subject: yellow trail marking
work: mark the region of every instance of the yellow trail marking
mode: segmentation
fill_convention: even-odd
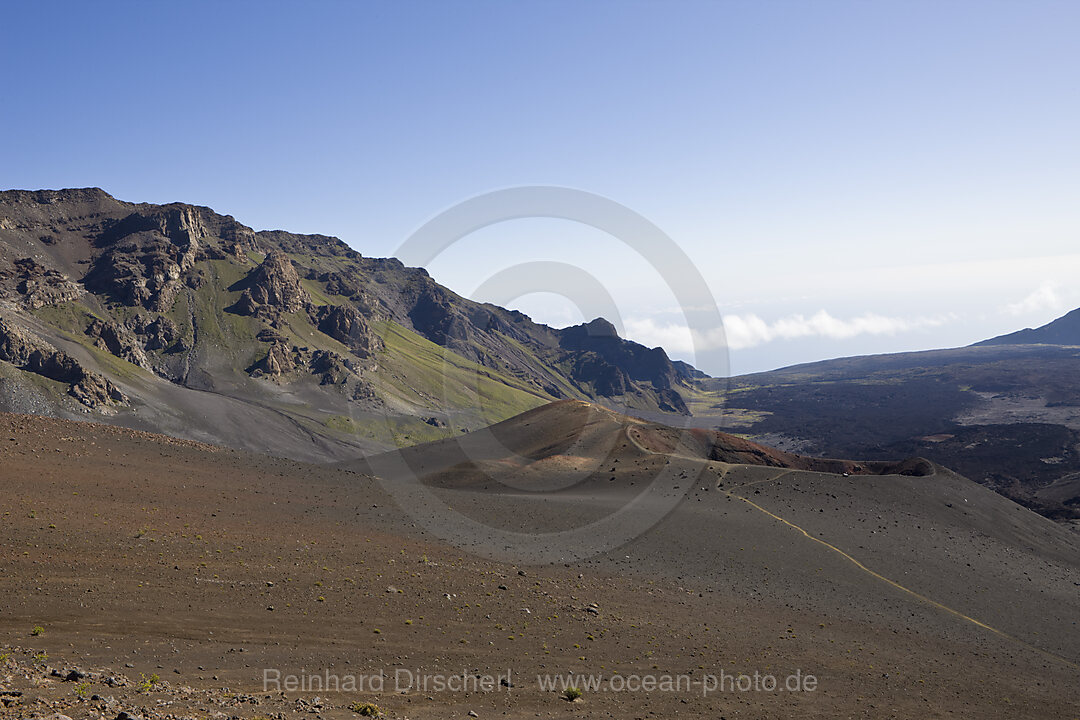
[[[771,512],[750,500],[729,490],[724,490],[726,495],[742,501],[761,512],[796,530],[804,536],[838,554],[869,575],[927,604],[1019,645],[1027,648],[1076,670],[1080,670],[1080,665],[1049,651],[1038,647],[918,593],[872,570],[841,549],[819,538],[813,536],[797,525]],[[667,453],[667,457],[676,457],[709,465],[718,464],[727,466],[718,473],[718,480],[723,480],[732,468],[731,464],[671,453]],[[752,482],[738,486],[740,489],[774,481],[797,471],[786,470],[770,478]],[[655,455],[666,455],[645,447],[639,443],[627,427],[624,431],[628,440],[641,451]]]
[[[841,549],[819,538],[813,536],[797,525],[777,515],[748,499],[732,492],[725,493],[742,501],[761,512],[796,530],[809,539],[835,552],[869,575],[927,604],[993,633],[1001,637],[1028,648],[1064,664],[1074,669],[1080,670],[1080,665],[1011,635],[918,593],[872,570]]]

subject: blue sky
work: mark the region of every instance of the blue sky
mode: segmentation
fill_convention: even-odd
[[[682,247],[708,282],[725,316],[733,372],[745,372],[834,356],[958,345],[1051,319],[1080,304],[1080,249],[1080,4],[1069,2],[819,2],[147,3],[6,3],[0,9],[0,53],[5,69],[0,186],[7,188],[98,186],[127,201],[203,203],[253,226],[338,235],[366,255],[390,255],[411,232],[441,211],[482,192],[529,183],[568,186],[604,195],[650,218]],[[537,259],[570,262],[593,274],[615,297],[625,334],[694,361],[694,346],[666,281],[619,240],[563,220],[522,220],[485,228],[454,246],[429,266],[436,279],[467,296],[505,267]],[[573,301],[534,293],[514,303],[540,321],[560,324],[581,321]]]

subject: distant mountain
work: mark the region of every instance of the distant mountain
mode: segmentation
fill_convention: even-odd
[[[1030,344],[1080,346],[1080,308],[1036,329],[1026,329],[977,343],[976,346]]]
[[[815,455],[885,460],[917,455],[937,462],[1053,518],[1080,521],[1080,348],[1064,344],[1007,344],[993,341],[965,348],[838,359],[732,378],[728,384],[710,380],[714,405],[723,405],[727,429],[781,449]],[[1036,337],[1068,339],[1068,324],[1080,317],[1075,312],[1046,327],[1055,329]]]
[[[0,192],[0,410],[100,419],[139,428],[307,460],[333,460],[404,444],[437,439],[497,422],[557,398],[586,399],[646,412],[689,414],[683,395],[705,376],[685,363],[673,363],[664,351],[623,340],[605,319],[561,330],[535,323],[522,313],[465,299],[435,282],[423,268],[407,268],[397,259],[366,258],[334,237],[255,230],[208,208],[184,204],[132,204],[93,189]]]

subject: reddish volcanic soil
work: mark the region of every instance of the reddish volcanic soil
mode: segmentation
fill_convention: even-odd
[[[826,718],[1080,718],[1080,543],[1068,532],[950,473],[845,477],[794,469],[727,464],[707,457],[656,455],[656,429],[577,402],[536,410],[493,430],[514,455],[460,458],[446,445],[433,444],[402,453],[424,482],[458,512],[498,527],[538,532],[591,521],[634,496],[664,466],[682,472],[681,501],[643,536],[594,558],[543,566],[486,560],[433,537],[372,478],[352,468],[308,465],[107,426],[0,414],[0,510],[4,538],[0,592],[0,717],[116,718],[122,711],[142,718],[360,717],[351,704],[375,702],[388,717]],[[263,691],[264,669],[293,674],[387,675],[382,691]],[[537,682],[545,675],[657,676],[653,692],[589,690],[573,704]],[[814,691],[703,689],[701,685],[720,675],[815,676]],[[399,669],[428,674],[495,678],[495,688],[458,691],[393,687]],[[537,496],[521,484],[591,467],[603,467],[573,487]],[[678,689],[664,687],[664,676],[684,676]],[[511,688],[497,684],[509,670]]]

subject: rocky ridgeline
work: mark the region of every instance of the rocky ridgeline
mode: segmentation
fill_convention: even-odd
[[[615,397],[630,392],[636,382],[649,382],[655,390],[661,411],[689,415],[687,406],[675,387],[681,379],[681,369],[672,362],[662,348],[647,348],[635,343],[628,343],[620,339],[613,324],[600,317],[591,322],[559,330],[559,344],[573,359],[570,374],[575,380],[592,384],[600,396]]]
[[[70,394],[86,407],[93,408],[127,402],[127,398],[113,383],[103,376],[84,367],[77,359],[26,331],[0,318],[0,360],[11,364],[18,368],[52,380],[68,384]]]
[[[162,205],[125,203],[96,188],[76,190],[0,192],[0,302],[5,302],[5,317],[62,348],[72,336],[169,381],[199,390],[213,389],[243,401],[259,401],[272,388],[246,382],[250,374],[283,385],[310,384],[312,375],[332,393],[373,406],[388,400],[374,389],[386,387],[369,376],[381,362],[408,366],[415,358],[385,355],[385,329],[398,326],[492,371],[492,379],[513,378],[514,390],[550,397],[614,398],[631,407],[687,413],[678,389],[691,383],[684,365],[671,362],[662,350],[646,348],[619,338],[607,322],[559,330],[534,323],[522,313],[470,301],[439,285],[421,268],[408,268],[394,258],[366,258],[335,237],[273,230],[258,232],[209,208],[177,203]],[[163,391],[152,385],[124,386],[135,404],[156,405]],[[437,408],[425,406],[431,394],[423,387],[400,411],[421,417]],[[125,382],[117,365],[92,366],[119,384]],[[17,396],[29,378],[14,378],[5,385]]]
[[[182,380],[171,364],[154,357],[154,352],[181,353],[191,349],[189,341],[182,337],[174,321],[162,313],[169,310],[184,285],[196,291],[204,282],[197,263],[210,259],[231,259],[246,266],[250,261],[247,253],[261,251],[255,231],[205,208],[176,204],[165,206],[143,206],[119,220],[105,224],[93,244],[100,248],[83,279],[85,289],[61,272],[31,257],[19,258],[7,268],[0,267],[0,297],[13,298],[30,311],[79,299],[88,290],[128,306],[148,310],[125,320],[92,318],[83,332],[96,346],[123,360],[174,381]],[[285,251],[274,249],[232,290],[243,290],[240,298],[229,310],[238,314],[256,317],[274,328],[283,328],[288,314],[304,312],[318,329],[347,347],[353,357],[293,346],[272,329],[260,333],[259,340],[271,343],[266,356],[248,369],[253,376],[281,377],[302,370],[319,376],[321,384],[340,385],[375,367],[375,357],[384,344],[354,305],[315,306],[302,284],[297,269]],[[117,398],[123,396],[111,386],[99,388],[94,376],[69,356],[20,330],[16,343],[13,326],[7,325],[11,347],[23,349],[7,353],[15,365],[53,379],[72,379],[72,394],[94,408],[106,397]],[[345,274],[323,273],[329,291],[372,307],[370,299]],[[336,247],[331,239],[319,237],[308,242]],[[48,246],[60,242],[55,235],[48,235]],[[43,351],[38,354],[26,349],[32,344]],[[270,233],[284,241],[288,234]]]

